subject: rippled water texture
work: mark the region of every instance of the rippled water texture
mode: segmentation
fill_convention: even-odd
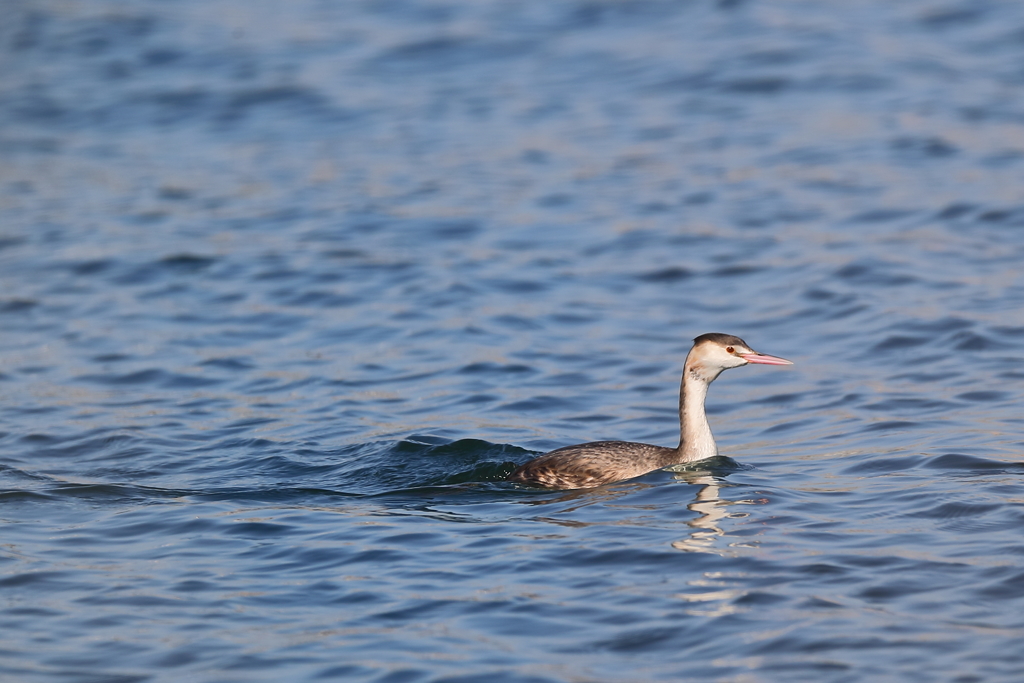
[[[1024,681],[1024,366],[1024,3],[1002,1],[811,2],[607,0],[70,2],[11,0],[0,30],[0,679],[32,683],[364,681],[489,683],[699,681]],[[708,410],[723,458],[590,491],[544,492],[503,483],[503,476],[534,453],[581,441],[614,438],[674,445],[679,368],[692,338],[704,332],[728,332],[797,365],[732,369],[711,387]]]

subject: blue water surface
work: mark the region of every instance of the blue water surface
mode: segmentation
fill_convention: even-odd
[[[368,681],[379,683],[1022,681],[1024,664],[1024,4],[1004,1],[454,0],[175,0],[13,0],[0,28],[0,680],[33,683]],[[602,438],[676,444],[678,373],[692,338],[704,332],[729,332],[796,365],[733,369],[712,385],[707,407],[722,457],[588,491],[540,491],[503,482],[515,465],[554,447]]]

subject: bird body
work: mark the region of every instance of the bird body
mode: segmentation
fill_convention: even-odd
[[[508,477],[509,481],[550,488],[565,489],[589,488],[636,477],[651,471],[672,465],[698,461],[718,455],[717,447],[706,417],[705,400],[709,384],[726,369],[749,364],[790,365],[790,360],[756,353],[739,337],[717,333],[707,333],[696,338],[684,364],[680,389],[679,409],[680,421],[680,441],[676,449],[642,443],[618,441],[599,441],[563,447],[540,456],[520,466]]]

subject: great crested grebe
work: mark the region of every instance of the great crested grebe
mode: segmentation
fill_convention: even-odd
[[[718,333],[708,333],[697,337],[685,360],[680,389],[679,408],[681,434],[678,447],[671,448],[635,442],[601,441],[563,447],[540,456],[518,467],[506,480],[537,486],[560,489],[588,488],[636,477],[654,470],[677,464],[693,462],[716,456],[717,447],[706,417],[705,403],[708,387],[724,370],[749,364],[792,365],[790,360],[756,353],[739,337]]]

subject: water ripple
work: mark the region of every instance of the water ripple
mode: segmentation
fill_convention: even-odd
[[[0,24],[1,273],[0,462],[2,678],[21,681],[294,680],[437,681],[914,680],[1020,680],[1022,478],[1019,356],[1023,347],[1018,133],[1022,11],[1016,4],[663,2],[293,3],[287,11],[231,1],[119,4],[104,1],[73,6],[15,3]],[[711,330],[739,334],[760,350],[796,360],[792,369],[739,368],[711,386],[707,411],[722,457],[587,491],[541,491],[505,483],[506,474],[539,451],[601,438],[676,444],[679,374],[692,337]]]

